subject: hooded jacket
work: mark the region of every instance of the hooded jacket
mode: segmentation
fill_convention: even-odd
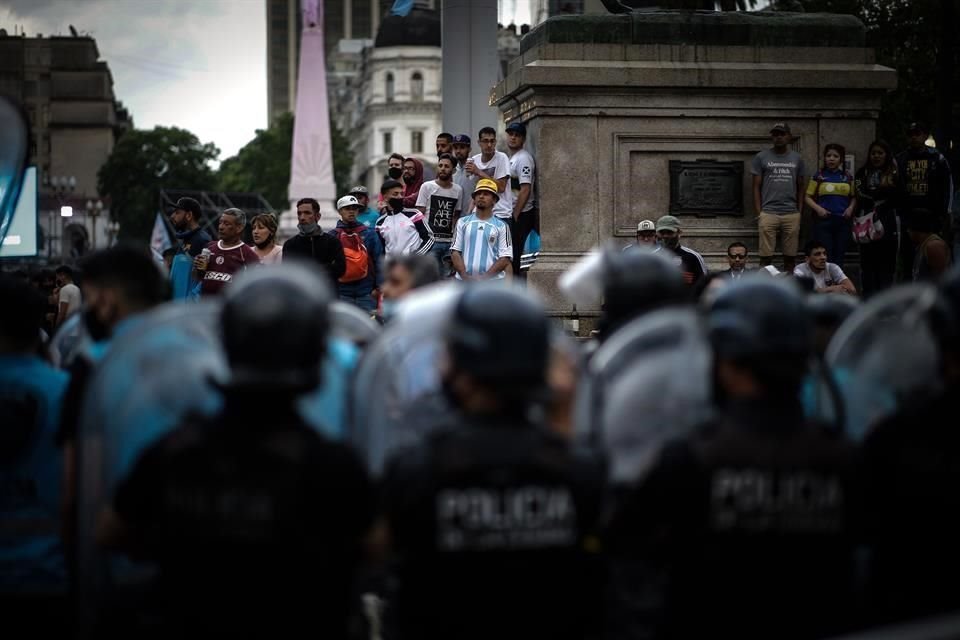
[[[414,177],[414,181],[408,184],[404,180],[405,189],[403,197],[403,201],[404,207],[415,208],[420,189],[424,181],[424,168],[422,163],[418,160],[412,157],[406,159],[414,163],[415,167]]]

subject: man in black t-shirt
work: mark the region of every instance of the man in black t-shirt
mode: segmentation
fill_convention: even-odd
[[[111,507],[102,514],[98,538],[103,545],[157,562],[160,572],[155,606],[169,637],[310,636],[341,639],[347,636],[352,581],[371,516],[372,494],[365,470],[350,449],[326,439],[302,421],[295,400],[320,382],[320,365],[325,350],[331,294],[321,278],[302,266],[284,265],[252,274],[228,292],[222,316],[225,349],[232,373],[223,386],[226,404],[220,414],[208,420],[191,419],[149,448],[119,485]]]
[[[444,386],[456,410],[437,414],[443,422],[424,443],[391,459],[383,484],[382,512],[397,560],[398,591],[389,608],[399,638],[417,640],[512,638],[582,639],[588,629],[595,628],[599,587],[593,556],[586,549],[598,506],[603,469],[595,461],[573,454],[564,441],[527,417],[530,406],[544,392],[549,328],[541,307],[519,293],[498,288],[479,287],[465,291],[452,316],[447,343],[451,362],[444,374]]]

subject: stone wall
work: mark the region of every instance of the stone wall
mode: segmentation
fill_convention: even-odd
[[[744,161],[742,214],[733,216],[681,216],[686,243],[703,253],[711,267],[725,267],[725,250],[730,241],[743,240],[756,252],[756,232],[749,161],[757,151],[770,145],[768,130],[775,121],[788,121],[795,137],[794,145],[809,166],[817,167],[824,143],[843,143],[861,166],[874,133],[882,95],[896,85],[895,71],[875,64],[873,51],[864,47],[864,25],[850,16],[770,13],[659,12],[620,16],[553,17],[523,39],[520,56],[510,64],[509,75],[492,91],[491,102],[499,107],[507,122],[520,119],[528,124],[528,145],[537,162],[544,252],[530,275],[531,285],[542,291],[557,316],[570,310],[555,289],[555,278],[586,251],[603,242],[630,243],[640,219],[654,219],[668,212],[670,200],[669,160]]]

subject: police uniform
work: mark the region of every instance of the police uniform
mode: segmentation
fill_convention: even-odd
[[[588,541],[595,520],[602,480],[602,468],[594,459],[575,456],[561,439],[534,425],[473,417],[453,430],[440,430],[415,450],[399,453],[390,464],[384,481],[383,507],[398,556],[397,573],[399,588],[394,601],[394,623],[400,638],[584,638],[586,630],[594,626],[599,586],[596,560]]]
[[[658,591],[644,620],[622,614],[616,622],[625,631],[617,637],[632,637],[637,628],[654,629],[654,637],[701,637],[712,636],[786,638],[814,637],[844,628],[845,618],[852,613],[852,507],[856,502],[854,495],[855,451],[836,431],[809,425],[777,406],[759,406],[756,402],[731,407],[723,418],[668,446],[641,486],[625,496],[607,530],[606,542],[614,562],[640,567],[647,575],[622,574],[616,588],[635,593]]]

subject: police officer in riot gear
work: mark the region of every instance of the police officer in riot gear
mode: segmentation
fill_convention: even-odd
[[[842,629],[852,606],[852,542],[849,535],[856,498],[853,491],[854,448],[833,430],[809,424],[804,419],[798,396],[812,350],[812,327],[800,293],[791,283],[757,279],[733,283],[719,293],[707,317],[708,335],[714,354],[714,381],[718,417],[687,436],[665,446],[651,471],[612,506],[605,541],[613,565],[641,567],[642,573],[614,572],[613,593],[618,595],[610,622],[610,637],[675,637],[798,638],[817,637]]]
[[[956,427],[956,400],[960,391],[960,269],[954,267],[939,284],[937,298],[925,304],[922,298],[904,313],[922,312],[939,349],[939,380],[925,385],[932,390],[922,396],[906,399],[898,412],[869,431],[863,445],[866,471],[868,530],[873,551],[870,580],[873,614],[877,623],[908,619],[960,609],[960,593],[955,584],[960,571],[960,519],[960,432]],[[915,372],[904,370],[899,375],[910,375]]]
[[[466,290],[456,304],[446,335],[447,359],[442,371],[443,387],[456,413],[411,450],[398,452],[386,468],[382,514],[397,564],[398,591],[388,605],[399,639],[582,638],[595,623],[598,588],[595,558],[587,549],[602,480],[602,467],[594,459],[574,454],[563,440],[544,429],[539,405],[545,398],[550,328],[542,308],[525,294],[500,287],[479,285]]]
[[[296,399],[318,385],[329,325],[330,289],[307,265],[289,265],[251,273],[229,290],[221,315],[223,343],[230,370],[228,379],[218,383],[224,391],[224,409],[212,419],[192,418],[147,449],[116,491],[111,507],[102,514],[98,535],[101,544],[157,563],[159,570],[154,612],[163,623],[159,634],[195,637],[252,637],[310,635],[343,639],[347,633],[351,582],[372,516],[372,492],[363,466],[350,450],[326,439],[304,423],[297,410]]]
[[[685,303],[689,298],[689,294],[676,267],[665,258],[651,252],[629,248],[621,252],[608,252],[604,257],[603,280],[603,312],[598,322],[600,337],[604,340],[616,330],[641,315],[667,306]]]

